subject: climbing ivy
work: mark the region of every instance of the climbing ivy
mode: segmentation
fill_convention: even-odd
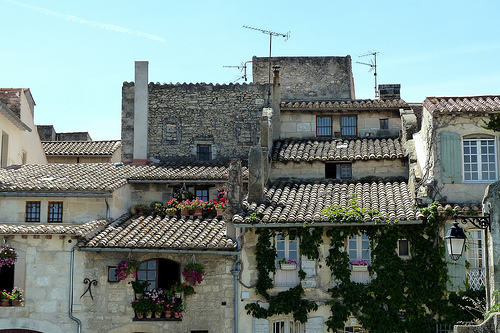
[[[463,321],[471,320],[471,316],[462,311],[457,311],[457,305],[463,292],[457,293],[446,292],[447,271],[444,259],[444,244],[438,231],[444,226],[444,218],[438,214],[437,202],[420,211],[425,217],[421,225],[401,225],[391,222],[377,212],[360,209],[354,198],[347,209],[339,207],[331,207],[323,211],[332,222],[338,223],[339,227],[326,229],[326,235],[330,240],[330,247],[325,262],[331,272],[334,286],[328,290],[332,300],[326,303],[330,308],[331,314],[326,323],[328,330],[334,331],[342,328],[350,316],[355,316],[363,327],[373,333],[384,332],[434,332],[436,322],[456,323],[459,317]],[[304,323],[309,312],[318,309],[317,303],[301,298],[305,293],[300,285],[271,297],[267,291],[274,286],[270,273],[275,271],[276,250],[272,241],[275,232],[268,229],[259,229],[255,232],[259,235],[256,252],[258,275],[257,292],[264,296],[269,305],[268,310],[256,303],[251,303],[246,306],[247,313],[259,318],[266,318],[273,315],[293,313],[294,320]],[[372,260],[369,270],[371,277],[371,282],[367,284],[352,282],[348,254],[345,250],[345,240],[349,235],[365,233],[369,236]],[[301,239],[300,253],[312,260],[319,260],[318,246],[323,242],[324,227],[275,230],[277,232]],[[406,239],[410,242],[411,259],[401,259],[396,252],[398,239]],[[364,223],[367,217],[377,223],[368,226]],[[305,278],[305,272],[300,271],[300,279]]]

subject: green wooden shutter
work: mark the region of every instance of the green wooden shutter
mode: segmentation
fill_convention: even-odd
[[[442,183],[462,183],[461,158],[461,148],[460,135],[456,133],[450,132],[441,132],[440,136],[440,140],[441,173]]]
[[[454,291],[465,290],[466,269],[465,266],[465,247],[464,252],[460,258],[455,262],[450,258],[446,248],[445,249],[445,260],[447,264],[448,273],[449,277],[449,281],[447,283],[447,291]],[[445,235],[447,234],[448,230],[452,225],[445,225]]]

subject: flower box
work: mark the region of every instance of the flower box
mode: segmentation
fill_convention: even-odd
[[[368,266],[366,265],[353,265],[352,264],[351,269],[353,272],[357,272],[368,271]]]
[[[281,263],[280,265],[280,269],[283,270],[296,270],[297,264],[293,263],[294,264]]]

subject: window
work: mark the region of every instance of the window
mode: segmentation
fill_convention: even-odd
[[[48,211],[48,217],[47,221],[52,223],[57,222],[62,222],[62,213],[63,203],[61,202],[49,202]]]
[[[116,272],[117,266],[108,266],[108,282],[119,282],[117,275],[116,277]]]
[[[479,138],[481,139],[463,139],[463,176],[465,182],[491,182],[497,180],[496,144],[494,139]]]
[[[485,286],[485,273],[483,261],[483,244],[482,237],[483,239],[483,234],[482,230],[473,229],[475,230],[469,230],[467,236],[467,243],[465,256],[467,261],[470,265],[467,271],[468,282],[471,289],[476,290],[480,289],[483,286]]]
[[[299,246],[298,239],[291,239],[287,236],[277,235],[276,238],[277,262],[277,269],[275,277],[275,285],[280,287],[295,286],[300,283],[298,276],[299,265],[298,264],[295,270],[281,270],[278,262],[284,259],[289,260],[293,260],[299,263]]]
[[[316,119],[316,134],[318,137],[325,136],[332,136],[332,117],[330,116],[317,116]]]
[[[14,286],[14,277],[15,265],[11,265],[13,266],[2,266],[0,270],[0,290],[5,290],[9,291],[13,290]]]
[[[350,333],[354,332],[359,333],[369,333],[369,330],[366,330],[361,327],[357,326],[352,326],[348,327],[344,327],[344,329],[342,330],[337,330],[337,333]]]
[[[363,260],[370,263],[371,261],[370,250],[369,245],[369,239],[367,235],[363,233],[364,234],[358,235],[354,235],[348,238],[348,242],[349,260],[352,261]]]
[[[149,285],[147,290],[157,289],[161,289],[166,290],[171,288],[174,284],[176,282],[180,281],[180,265],[174,261],[166,259],[153,259],[146,261],[142,262],[137,278],[137,281],[143,282],[144,281],[148,281]]]
[[[200,161],[211,161],[212,159],[212,146],[207,144],[198,144],[197,147],[197,160]]]
[[[195,190],[195,197],[196,197],[203,201],[208,201],[209,199],[209,192],[208,187],[196,187]]]
[[[325,178],[328,179],[351,179],[352,177],[352,164],[348,163],[325,163]]]
[[[38,201],[30,201],[26,202],[26,212],[25,221],[28,222],[40,222],[40,202]]]
[[[357,135],[357,117],[355,116],[342,116],[341,119],[341,132],[342,136],[352,137],[356,137]]]
[[[380,119],[380,129],[389,129],[389,120],[387,119]]]
[[[405,239],[402,239],[398,240],[398,256],[402,258],[409,258],[410,256],[409,241]]]
[[[281,320],[273,322],[272,325],[271,329],[271,333],[305,333],[305,325],[299,322],[294,322],[293,319],[284,319],[286,320]]]
[[[3,132],[2,131],[1,146],[0,165],[0,167],[4,167],[8,166],[8,152],[9,140],[9,136],[7,133]]]

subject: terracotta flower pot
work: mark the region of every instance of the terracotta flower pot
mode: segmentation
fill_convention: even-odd
[[[171,317],[171,311],[165,310],[165,316],[167,319]]]
[[[144,313],[142,312],[136,312],[136,316],[138,319],[142,319],[144,315]]]
[[[162,314],[161,312],[155,312],[155,318],[160,318]]]
[[[196,208],[194,212],[194,215],[197,216],[201,216],[203,212],[203,208]]]
[[[152,318],[152,311],[149,311],[145,313],[145,317],[149,319]]]
[[[21,306],[22,301],[20,300],[12,300],[12,306]]]
[[[190,214],[189,213],[188,209],[181,209],[181,214],[182,216],[186,216]]]

